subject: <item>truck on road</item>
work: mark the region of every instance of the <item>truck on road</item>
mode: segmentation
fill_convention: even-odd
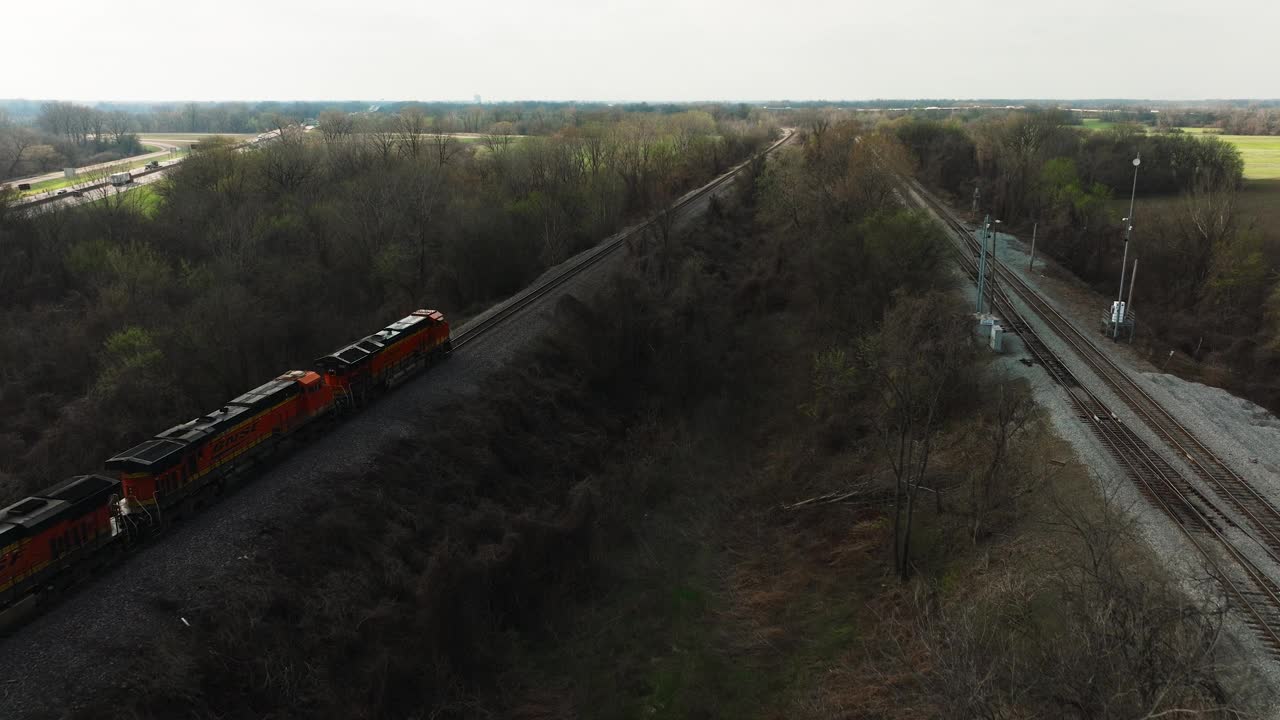
[[[133,182],[133,178],[130,172],[126,171],[126,172],[115,173],[110,175],[108,179],[111,185],[119,187]]]

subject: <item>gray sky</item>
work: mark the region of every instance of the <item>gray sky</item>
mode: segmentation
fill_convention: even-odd
[[[3,0],[4,48],[0,53],[8,66],[0,81],[0,97],[137,100],[320,99],[484,99],[684,100],[701,99],[848,99],[936,97],[1170,98],[1280,97],[1280,55],[1275,46],[1280,0],[902,0],[777,0],[490,0],[434,3],[410,0],[217,0]]]

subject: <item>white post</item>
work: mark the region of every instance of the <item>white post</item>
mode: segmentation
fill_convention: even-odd
[[[1034,270],[1034,263],[1036,242],[1036,238],[1038,227],[1038,221],[1033,226],[1033,236],[1031,248],[1031,253],[1029,265],[1029,272]]]

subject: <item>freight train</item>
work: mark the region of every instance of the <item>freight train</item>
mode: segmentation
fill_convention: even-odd
[[[75,476],[0,510],[0,613],[25,598],[68,585],[187,512],[201,508],[250,467],[321,426],[355,410],[453,352],[449,324],[439,311],[423,309],[314,361],[314,370],[291,370],[235,398],[210,413],[175,426],[104,461],[105,473]]]

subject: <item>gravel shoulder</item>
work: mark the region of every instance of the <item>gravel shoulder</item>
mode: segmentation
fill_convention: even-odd
[[[997,234],[997,255],[1002,263],[1034,288],[1080,330],[1113,358],[1136,384],[1158,401],[1165,410],[1236,472],[1274,504],[1280,505],[1280,420],[1264,408],[1219,388],[1188,381],[1160,371],[1126,343],[1117,343],[1103,337],[1099,329],[1103,310],[1109,307],[1110,299],[1100,296],[1051,260],[1037,258],[1035,272],[1027,271],[1029,255],[1027,244],[1012,235]],[[1186,467],[1185,460],[1179,456],[1180,468]],[[1167,449],[1162,440],[1158,446]]]
[[[1045,411],[1056,434],[1068,442],[1088,469],[1099,494],[1108,496],[1134,520],[1139,534],[1156,558],[1191,598],[1211,599],[1217,591],[1217,585],[1209,577],[1203,555],[1167,516],[1144,498],[1127,471],[1084,423],[1077,418],[1066,390],[1055,382],[1045,370],[1037,364],[1027,365],[1021,361],[1031,357],[1020,337],[1006,335],[1003,352],[994,364],[998,372],[1024,379],[1030,384],[1034,398]],[[1228,641],[1237,656],[1245,658],[1265,690],[1265,697],[1280,697],[1280,665],[1271,660],[1267,650],[1236,613],[1227,616]],[[1232,532],[1232,538],[1254,561],[1277,577],[1280,569],[1238,532]],[[1155,442],[1152,433],[1124,418],[1117,409],[1117,415],[1158,451],[1164,446]],[[1042,329],[1042,338],[1051,349],[1063,358],[1064,349]],[[1084,371],[1073,357],[1064,357],[1064,361],[1073,373]],[[1119,399],[1098,392],[1108,406],[1115,408]],[[1273,705],[1268,716],[1280,718],[1280,705]],[[1221,559],[1216,548],[1206,545],[1206,550],[1217,560]],[[1098,380],[1077,376],[1095,388]]]

